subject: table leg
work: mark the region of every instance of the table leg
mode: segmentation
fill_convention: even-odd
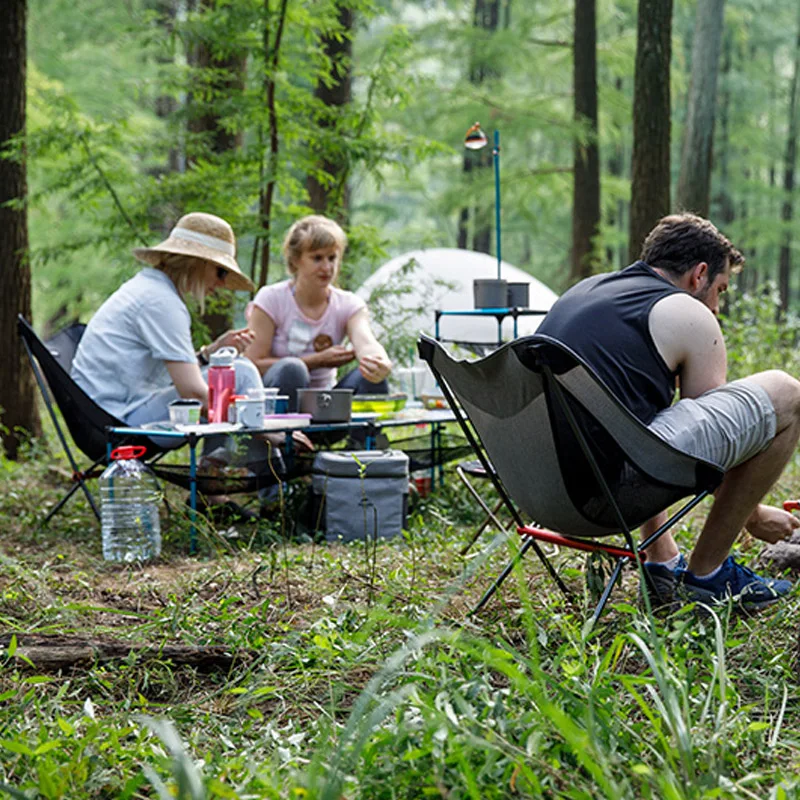
[[[431,439],[430,444],[431,459],[430,474],[431,485],[432,489],[436,487],[436,423],[431,423],[430,432]]]
[[[197,532],[196,528],[197,500],[197,474],[196,451],[197,438],[194,434],[190,434],[189,438],[190,456],[190,470],[189,474],[190,478],[190,554],[195,554],[197,550]]]

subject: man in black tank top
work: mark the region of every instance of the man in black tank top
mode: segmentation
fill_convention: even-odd
[[[572,287],[553,305],[538,330],[568,345],[591,365],[608,387],[643,423],[678,449],[720,465],[727,471],[688,564],[670,534],[662,536],[647,552],[646,573],[654,602],[672,603],[676,589],[688,599],[712,602],[733,598],[749,610],[765,607],[791,591],[791,582],[763,577],[738,564],[728,552],[743,526],[755,537],[773,543],[790,537],[800,521],[784,510],[759,504],[793,453],[800,435],[800,382],[782,371],[771,370],[728,384],[726,377],[726,349],[717,320],[720,296],[727,288],[731,272],[740,271],[745,258],[709,221],[691,214],[676,214],[663,218],[646,238],[639,261],[619,272],[593,276]],[[645,537],[666,519],[665,513],[643,526]],[[677,389],[680,401],[672,404]]]

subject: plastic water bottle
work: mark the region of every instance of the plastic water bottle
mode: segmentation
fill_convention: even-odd
[[[111,455],[112,462],[99,478],[101,505],[102,546],[104,559],[111,561],[127,562],[142,561],[158,557],[161,550],[161,536],[158,510],[160,491],[156,477],[148,467],[137,459],[147,451],[145,446],[124,446],[114,450]]]
[[[209,359],[210,363],[208,371],[208,412],[209,422],[228,422],[228,410],[235,391],[235,369],[233,365],[237,355],[237,349],[228,347],[224,347],[212,353]]]

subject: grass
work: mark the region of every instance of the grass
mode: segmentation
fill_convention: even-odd
[[[404,538],[368,545],[328,545],[281,539],[279,523],[253,531],[200,529],[198,555],[188,555],[188,525],[181,493],[168,490],[169,513],[163,514],[164,552],[157,564],[125,568],[102,562],[98,527],[84,501],[74,498],[46,531],[36,529],[43,510],[58,499],[62,478],[48,466],[55,459],[37,446],[23,463],[0,461],[4,491],[0,500],[3,535],[0,545],[0,709],[0,797],[53,798],[554,798],[787,798],[799,796],[798,750],[797,591],[771,612],[750,618],[726,614],[701,616],[689,608],[653,621],[637,609],[635,575],[629,571],[608,612],[588,638],[581,633],[591,597],[577,613],[565,604],[534,558],[527,559],[479,617],[467,613],[508,556],[508,546],[457,555],[479,518],[462,488],[453,481],[416,508]],[[16,649],[25,632],[147,644],[156,651],[58,673],[36,670]],[[167,645],[222,645],[237,658],[227,673],[177,665],[158,655],[158,648]],[[585,595],[581,556],[561,553],[555,561],[568,582]],[[793,465],[776,492],[775,502],[800,493],[797,465]],[[679,534],[687,546],[697,534],[698,515]],[[745,540],[739,553],[753,560],[760,548]]]

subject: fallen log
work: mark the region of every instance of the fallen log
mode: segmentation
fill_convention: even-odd
[[[93,665],[130,659],[133,654],[138,662],[153,661],[168,662],[175,666],[189,666],[204,672],[229,671],[235,663],[250,661],[254,654],[251,650],[233,651],[223,645],[195,646],[175,644],[152,645],[108,640],[26,633],[9,634],[4,632],[0,637],[0,646],[7,652],[13,636],[16,636],[16,647],[13,657],[17,667],[32,668],[41,671],[58,671],[89,667]]]

